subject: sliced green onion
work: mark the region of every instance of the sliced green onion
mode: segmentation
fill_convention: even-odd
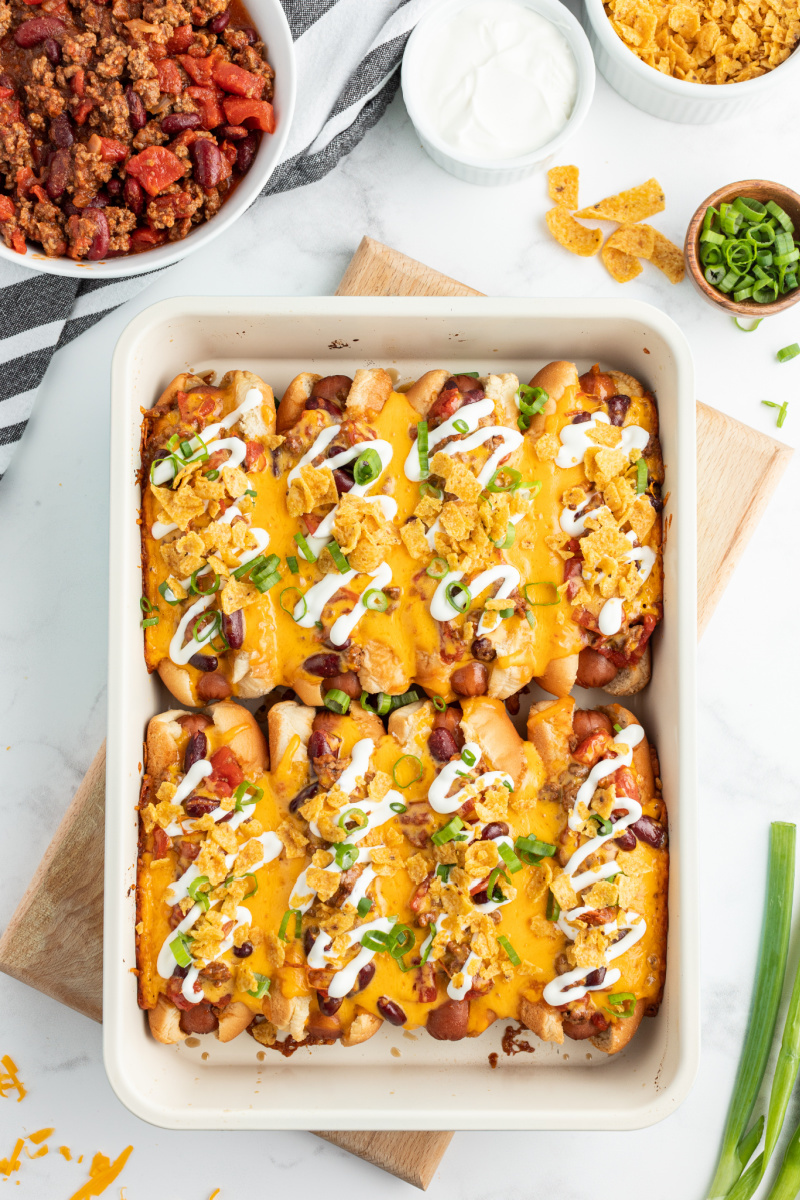
[[[520,486],[522,479],[521,473],[514,468],[500,466],[493,474],[486,486],[486,490],[492,493],[501,493],[512,492]],[[504,484],[498,483],[499,477],[507,477],[509,482]]]
[[[278,933],[279,938],[284,941],[289,941],[288,927],[293,916],[295,920],[295,931],[294,935],[295,939],[299,939],[302,935],[302,913],[296,909],[289,909],[284,913]]]
[[[725,277],[726,271],[723,266],[707,266],[704,272],[705,279],[713,286],[718,286]]]
[[[778,362],[783,363],[789,361],[800,354],[800,344],[794,343],[778,350],[776,355]]]
[[[180,450],[185,459],[187,459],[193,454],[192,448],[189,441],[184,441],[180,443]]]
[[[254,972],[255,978],[257,982],[256,988],[248,991],[245,993],[256,999],[261,999],[269,990],[271,982],[269,978],[257,972]]]
[[[341,715],[347,713],[350,705],[350,696],[340,689],[332,689],[325,694],[323,701],[325,707],[334,712]]]
[[[213,576],[213,581],[210,587],[203,589],[199,584],[197,578],[200,573],[208,571],[206,567],[202,567],[192,573],[190,580],[190,590],[196,594],[202,596],[212,595],[218,591],[221,584],[221,577],[214,572],[210,572]]]
[[[502,619],[508,619],[513,616],[515,611],[513,607],[509,607],[501,610],[496,610],[498,616]]]
[[[541,412],[549,398],[549,394],[542,388],[533,388],[528,385],[520,385],[517,393],[520,409],[528,418]]]
[[[192,959],[188,950],[188,946],[191,939],[184,933],[179,933],[169,941],[170,950],[175,960],[181,968],[187,968],[192,966]]]
[[[790,234],[794,232],[794,225],[791,219],[784,209],[778,205],[775,201],[769,200],[766,204],[766,210],[771,216],[775,218],[782,227],[784,231]]]
[[[556,584],[548,581],[539,581],[525,584],[523,588],[523,594],[526,601],[533,607],[543,607],[556,605],[560,602],[560,598]],[[528,592],[529,588],[539,588],[542,587],[552,589],[554,598],[546,601],[532,599]]]
[[[734,316],[733,321],[737,328],[743,332],[749,333],[755,331],[763,320],[765,318],[758,318],[754,319],[750,326],[746,328],[740,324],[739,318],[735,317]]]
[[[448,864],[438,864],[435,871],[436,876],[442,879],[447,884],[449,881],[450,874],[456,864],[452,863]]]
[[[331,557],[338,571],[343,574],[350,569],[349,564],[336,541],[332,540],[327,547]]]
[[[401,814],[407,811],[407,806],[401,802],[398,801],[390,803],[390,809],[397,814]]]
[[[360,702],[362,709],[368,712],[372,712],[376,715],[385,715],[392,710],[392,698],[385,693],[381,692],[376,694],[375,705],[374,709],[370,704],[370,695],[367,691],[362,691]]]
[[[469,432],[469,427],[466,421],[458,419],[453,424],[454,430],[463,435]]]
[[[372,908],[373,904],[373,900],[367,896],[358,901],[357,910],[358,915],[362,917],[366,916]]]
[[[281,576],[277,571],[269,572],[262,572],[251,575],[251,581],[260,593],[264,593],[271,589],[277,583],[281,581]]]
[[[525,610],[525,617],[531,629],[534,630],[535,628],[535,619],[534,614],[529,610]]]
[[[144,619],[140,622],[140,627],[144,629],[145,628],[152,627],[159,624],[159,615],[155,615]]]
[[[391,711],[401,708],[422,698],[423,698],[416,689],[412,689],[402,695],[391,697]]]
[[[140,609],[145,614],[155,611],[155,607],[146,596],[142,596],[139,601]]]
[[[434,708],[438,711],[442,712],[446,710],[446,704],[442,697],[438,696],[434,696],[433,699]]]
[[[298,574],[299,572],[299,565],[296,556],[291,555],[286,558],[287,566],[291,573]]]
[[[359,852],[357,847],[351,844],[345,843],[339,843],[332,847],[336,864],[341,871],[349,870],[357,862]]]
[[[256,804],[262,799],[264,793],[264,789],[246,780],[245,779],[236,789],[233,793],[235,801],[235,811],[243,811],[244,808],[252,806]]]
[[[767,891],[758,962],[747,1030],[722,1140],[721,1151],[715,1175],[708,1193],[709,1200],[726,1196],[740,1177],[745,1167],[740,1151],[765,1072],[775,1029],[785,973],[790,932],[795,860],[796,826],[783,822],[771,824],[767,878]]]
[[[473,767],[477,760],[475,754],[465,747],[461,752],[461,760],[469,767]]]
[[[551,891],[548,895],[546,910],[546,920],[553,922],[557,922],[561,914],[560,906]]]
[[[467,377],[478,379],[480,378],[478,371],[461,371],[457,374]]]
[[[258,880],[254,872],[248,872],[241,878],[250,879],[253,881],[254,886],[252,891],[246,893],[244,897],[245,899],[250,898],[258,892],[259,888]]]
[[[514,544],[516,535],[515,525],[511,522],[508,522],[507,531],[503,539],[493,542],[496,548],[501,549],[508,549]]]
[[[419,486],[420,492],[423,496],[430,495],[436,499],[441,499],[443,496],[443,491],[434,485],[428,480],[423,480]]]
[[[356,460],[353,469],[355,483],[360,486],[366,485],[377,479],[381,472],[382,466],[380,456],[374,448],[366,449]]]
[[[370,611],[385,612],[389,605],[389,598],[382,590],[372,588],[366,591],[361,598],[366,609]]]
[[[515,843],[515,851],[522,862],[531,865],[538,863],[542,858],[551,857],[556,853],[556,846],[542,841],[532,836],[518,837]]]
[[[426,574],[431,577],[437,579],[443,578],[448,572],[448,565],[446,559],[439,557],[435,557],[426,569]]]
[[[509,882],[504,872],[503,868],[498,866],[493,869],[489,876],[486,889],[487,897],[487,901],[495,903],[501,903],[507,899],[498,885],[498,879],[502,877],[507,882]]]
[[[208,911],[210,904],[209,897],[207,893],[198,889],[211,885],[208,875],[201,875],[194,879],[189,885],[187,889],[187,894],[194,903],[200,904],[204,911]]]
[[[221,613],[217,610],[207,611],[200,615],[194,623],[192,629],[192,636],[194,640],[201,641],[208,641],[217,636],[221,629]],[[211,624],[206,624],[207,618],[211,618]]]
[[[788,401],[784,401],[781,406],[774,402],[763,400],[765,401],[761,401],[762,405],[780,410],[779,411],[776,424],[779,429],[783,426],[787,414],[788,406]]]
[[[394,926],[390,932],[387,947],[392,957],[397,959],[401,957],[415,945],[415,936],[414,931],[410,926],[398,923]]]
[[[424,772],[424,768],[421,761],[417,756],[409,754],[405,754],[396,760],[392,770],[392,777],[395,784],[403,790],[422,779]],[[413,775],[404,782],[400,782],[397,772],[400,765],[405,762],[413,764]]]
[[[591,820],[595,820],[602,835],[607,835],[612,833],[613,829],[612,823],[608,819],[597,813],[593,813],[590,817]]]
[[[608,996],[608,1007],[607,1011],[613,1016],[627,1019],[633,1016],[636,1003],[636,998],[634,993],[628,992],[620,992]]]
[[[522,869],[523,865],[515,853],[513,849],[503,842],[497,842],[497,848],[499,853],[511,873],[515,873]]]
[[[291,586],[282,590],[279,596],[279,605],[282,610],[292,617],[296,621],[302,620],[307,615],[307,603],[304,595],[297,587]],[[292,594],[298,598],[289,601],[289,608],[284,602],[284,597],[288,594]],[[298,604],[302,605],[302,610],[299,617],[295,617],[294,612]]]
[[[390,935],[379,930],[370,930],[361,938],[361,945],[370,950],[377,952],[386,950]]]
[[[502,946],[508,957],[514,966],[519,966],[521,962],[521,958],[515,950],[509,940],[505,935],[498,935],[497,939],[498,943]]]
[[[245,491],[244,495],[252,497],[253,499],[257,499],[258,493],[254,489],[250,488]]]
[[[431,841],[436,845],[442,845],[454,840],[463,840],[464,836],[459,833],[464,827],[464,822],[460,817],[455,816],[431,836]]]
[[[428,425],[427,421],[420,421],[417,425],[417,449],[419,461],[420,471],[423,478],[429,474],[428,445]]]
[[[645,458],[641,457],[636,461],[636,475],[637,479],[636,486],[636,490],[637,494],[643,494],[646,490],[648,482],[648,470]]]
[[[294,540],[297,544],[306,561],[312,563],[316,561],[317,557],[311,549],[304,535],[300,533],[294,535]]]
[[[766,206],[760,202],[754,199],[743,197],[737,197],[732,203],[732,207],[737,211],[749,222],[758,222],[762,221],[767,211]]]
[[[174,593],[165,580],[163,583],[159,585],[158,590],[166,602],[172,606],[178,605],[181,601],[175,597]]]
[[[240,579],[250,573],[251,579],[257,575],[265,575],[274,572],[279,565],[280,561],[279,557],[275,554],[271,554],[266,558],[262,555],[258,555],[244,563],[232,572],[233,578]]]
[[[361,808],[354,807],[348,809],[342,813],[338,819],[337,824],[339,827],[345,829],[350,821],[354,822],[354,828],[349,832],[357,832],[367,827],[368,823],[368,816]]]
[[[457,612],[462,613],[466,612],[470,608],[472,601],[472,595],[468,587],[460,581],[453,581],[445,587],[445,595],[448,602]]]

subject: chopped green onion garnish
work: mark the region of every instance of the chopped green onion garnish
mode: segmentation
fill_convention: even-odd
[[[420,421],[417,425],[417,447],[420,469],[421,474],[423,478],[429,474],[428,445],[428,425],[427,421]]]
[[[251,489],[247,489],[244,494],[245,496],[249,496],[256,499],[258,495],[257,491]]]
[[[191,967],[192,959],[187,947],[191,939],[184,933],[179,933],[169,941],[169,945],[172,955],[180,967],[185,968]]]
[[[430,495],[436,499],[441,499],[443,495],[443,491],[434,485],[428,480],[424,480],[420,483],[419,487],[421,495]]]
[[[235,806],[235,811],[242,811],[246,807],[252,806],[258,803],[262,798],[264,793],[263,788],[257,786],[246,780],[238,786],[234,792]]]
[[[196,594],[203,596],[214,594],[219,589],[221,582],[221,577],[212,571],[213,581],[209,587],[203,588],[198,581],[197,577],[202,572],[207,572],[207,567],[202,567],[192,573],[190,580],[190,590]]]
[[[187,893],[194,903],[199,903],[206,912],[210,905],[208,894],[204,891],[199,890],[210,885],[209,877],[206,875],[201,875],[194,879],[189,885],[187,889]]]
[[[416,755],[406,754],[397,759],[392,770],[392,777],[396,785],[402,789],[404,789],[417,782],[424,776],[424,768],[422,762]],[[401,782],[398,776],[398,769],[404,761],[414,765],[403,769],[401,774],[405,775],[411,773],[411,777],[407,778],[405,782]]]
[[[479,379],[479,373],[476,371],[461,371],[457,373],[463,376],[472,378]]]
[[[142,596],[139,602],[141,611],[146,614],[155,610],[155,606],[151,603],[147,597]]]
[[[508,522],[507,531],[503,539],[494,542],[493,544],[499,549],[508,549],[514,544],[516,533],[515,525],[511,522]]]
[[[300,533],[294,535],[294,539],[307,562],[312,563],[316,561],[317,557],[311,549],[304,535]]]
[[[546,910],[546,918],[548,921],[555,922],[559,919],[561,912],[560,906],[551,891],[548,895]]]
[[[466,421],[460,419],[453,422],[453,428],[459,433],[463,435],[469,432],[469,427]]]
[[[289,941],[288,929],[290,921],[294,915],[295,923],[295,931],[294,935],[295,939],[299,939],[302,935],[302,914],[299,910],[293,909],[288,909],[284,914],[280,926],[278,935],[281,940],[285,941]]]
[[[392,698],[385,693],[381,692],[376,694],[375,705],[374,709],[370,704],[370,695],[367,691],[362,691],[360,703],[363,710],[374,713],[377,715],[385,715],[392,710]]]
[[[497,468],[492,477],[486,485],[486,490],[492,493],[514,492],[521,485],[522,479],[521,473],[514,468],[501,466]],[[498,481],[501,476],[508,478],[509,482],[501,484]]]
[[[159,585],[158,590],[167,603],[173,606],[179,604],[181,601],[176,597],[166,581]]]
[[[271,982],[269,978],[259,973],[254,972],[255,979],[258,981],[255,989],[247,991],[247,994],[257,999],[261,999],[269,990]]]
[[[797,287],[797,274],[787,277],[786,270],[800,259],[800,252],[792,239],[793,225],[787,214],[773,202],[775,210],[751,198],[738,196],[731,205],[721,204],[718,211],[710,208],[706,212],[699,240],[699,254],[706,280],[724,294],[732,294],[736,303],[751,300],[761,304],[768,303]],[[749,333],[755,326],[746,329],[737,323],[737,327]]]
[[[600,831],[602,835],[607,835],[612,833],[613,827],[610,821],[606,818],[599,814],[593,813],[590,818],[591,819],[597,822]]]
[[[503,842],[497,842],[497,848],[499,853],[511,873],[515,873],[522,869],[523,864],[514,852],[513,849]]]
[[[518,837],[515,843],[515,850],[522,862],[531,865],[546,857],[552,857],[556,851],[556,845],[546,843],[532,836]]]
[[[296,621],[302,620],[307,615],[307,603],[305,597],[297,587],[291,586],[282,590],[279,596],[279,605],[282,610],[292,617]],[[302,609],[299,616],[295,616],[295,609],[299,604]],[[284,600],[288,593],[289,597],[288,608]]]
[[[456,864],[451,863],[449,864],[438,864],[434,873],[446,883],[449,882],[450,873]]]
[[[633,1015],[636,1003],[635,993],[625,992],[608,995],[608,1007],[607,1011],[614,1016],[628,1019]]]
[[[389,940],[389,934],[379,930],[370,930],[365,934],[361,940],[361,945],[366,948],[373,951],[378,952],[386,950]]]
[[[211,610],[200,615],[194,623],[192,627],[192,635],[194,640],[201,641],[209,641],[218,635],[221,629],[222,622],[219,610]],[[205,623],[210,619],[210,624]]]
[[[349,822],[354,822],[354,828],[351,832],[358,831],[367,827],[368,823],[368,816],[361,808],[353,807],[342,813],[337,822],[337,826],[344,829]]]
[[[381,472],[382,466],[380,456],[374,448],[368,448],[356,459],[353,469],[355,483],[360,486],[366,485],[377,479]]]
[[[453,581],[445,587],[445,595],[448,602],[457,612],[462,613],[466,612],[469,608],[472,602],[472,596],[468,587],[460,581]]]
[[[508,619],[513,616],[515,611],[513,607],[509,607],[501,610],[497,610],[498,616],[502,619]]]
[[[513,965],[518,966],[521,962],[521,958],[515,950],[509,940],[505,935],[498,935],[497,939],[498,943],[502,946]]]
[[[507,899],[498,884],[498,879],[502,877],[507,882],[509,882],[502,868],[498,866],[493,869],[489,876],[486,889],[487,897],[487,901],[495,903],[501,903]]]
[[[351,844],[345,843],[340,843],[332,847],[336,864],[340,870],[344,871],[350,869],[357,861],[359,852],[357,847]]]
[[[800,344],[794,343],[777,351],[777,360],[781,363],[788,361],[799,355],[800,355]]]
[[[289,567],[290,572],[295,574],[299,573],[299,565],[296,556],[291,555],[286,558],[288,569]]]
[[[465,835],[459,835],[459,831],[464,828],[464,822],[460,817],[455,816],[432,835],[431,839],[434,844],[438,845],[442,845],[454,840],[463,840]]]
[[[332,689],[326,693],[323,699],[323,703],[327,708],[336,713],[341,715],[347,713],[350,703],[350,696],[340,689]]]
[[[397,814],[401,814],[407,811],[407,806],[401,802],[397,801],[390,803],[390,809]]]
[[[332,540],[327,547],[331,557],[338,571],[342,574],[350,570],[349,564],[336,541]]]
[[[251,581],[256,588],[262,593],[264,593],[272,588],[275,584],[281,580],[280,572],[274,571],[270,572],[262,571],[251,575]]]
[[[142,629],[154,626],[159,623],[159,615],[155,615],[144,619],[139,623]]]
[[[646,490],[648,482],[648,470],[646,462],[642,456],[636,461],[636,490],[637,494],[643,494]]]
[[[448,573],[448,565],[446,559],[439,557],[435,557],[426,569],[426,574],[431,577],[437,579],[443,578]]]
[[[249,898],[255,895],[259,889],[258,880],[254,872],[248,872],[241,878],[252,879],[254,886],[252,891],[246,893],[244,898]]]
[[[407,692],[399,696],[391,697],[391,710],[393,711],[423,698],[416,689],[412,689]]]
[[[777,420],[777,427],[780,428],[783,426],[786,416],[788,407],[788,401],[784,401],[782,405],[769,401],[763,401],[761,402],[764,406],[779,409]]]
[[[477,760],[475,754],[465,747],[461,752],[461,760],[469,767],[473,767]]]
[[[389,605],[389,598],[382,590],[372,588],[366,591],[361,597],[366,609],[370,611],[385,612]]]
[[[362,917],[367,915],[370,911],[372,909],[373,903],[372,899],[368,897],[364,897],[358,902],[357,909],[358,915]]]
[[[525,584],[523,588],[523,594],[526,601],[533,607],[542,607],[555,605],[559,603],[560,599],[556,584],[546,581],[539,581]],[[532,599],[528,589],[547,588],[551,588],[554,598],[546,601]]]
[[[442,697],[438,696],[434,696],[433,699],[434,708],[438,711],[442,712],[446,710],[446,704]]]

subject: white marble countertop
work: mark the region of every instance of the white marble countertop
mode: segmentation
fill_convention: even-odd
[[[700,300],[688,282],[674,288],[650,266],[621,292],[598,260],[573,258],[548,239],[542,220],[548,205],[543,176],[503,189],[479,189],[444,175],[422,152],[399,97],[384,119],[331,175],[315,186],[260,202],[202,258],[187,259],[162,276],[136,300],[58,353],[47,375],[28,431],[0,490],[0,557],[5,584],[1,603],[3,869],[0,884],[0,929],[6,924],[105,731],[108,414],[109,361],[118,335],[134,313],[163,297],[185,294],[331,294],[364,232],[495,296],[636,296],[664,309],[682,326],[696,356],[698,398],[774,435],[775,413],[759,401],[790,398],[788,420],[778,436],[793,443],[800,432],[800,359],[778,366],[775,349],[800,339],[800,306],[746,336]],[[668,1121],[641,1132],[582,1134],[579,1153],[587,1169],[575,1171],[575,1134],[457,1134],[429,1191],[431,1197],[531,1196],[578,1200],[597,1169],[619,1195],[646,1195],[652,1200],[702,1195],[711,1173],[742,1040],[761,920],[768,822],[797,817],[798,792],[787,751],[798,738],[787,685],[798,673],[798,639],[789,605],[798,579],[796,502],[799,465],[791,466],[716,613],[699,651],[703,1045],[699,1077],[687,1101]],[[23,1165],[6,1183],[20,1197],[69,1197],[87,1179],[87,1163],[97,1150],[114,1158],[130,1143],[135,1149],[109,1196],[138,1200],[204,1200],[220,1187],[219,1200],[239,1200],[289,1185],[295,1194],[325,1185],[327,1195],[410,1196],[409,1186],[303,1133],[175,1133],[152,1128],[130,1115],[113,1095],[103,1072],[99,1026],[0,974],[0,1057],[11,1054],[30,1093],[21,1105],[0,1097],[0,1159],[10,1154],[18,1135],[54,1126],[50,1144],[88,1155],[81,1167],[55,1153]],[[717,186],[736,178],[769,177],[799,188],[800,173],[780,124],[769,110],[731,125],[695,128],[664,123],[634,110],[599,79],[593,111],[563,160],[580,164],[584,202],[657,175],[668,203],[654,224],[679,242],[696,205]]]

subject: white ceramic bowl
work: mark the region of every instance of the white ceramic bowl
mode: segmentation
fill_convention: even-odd
[[[595,68],[590,45],[578,21],[559,0],[520,0],[530,9],[551,22],[567,40],[575,59],[578,77],[578,90],[572,114],[561,132],[549,142],[529,154],[506,160],[488,160],[459,155],[452,146],[442,140],[432,127],[419,100],[418,84],[423,66],[423,52],[439,26],[456,12],[475,0],[441,0],[418,23],[407,43],[402,66],[402,91],[407,110],[424,149],[439,166],[458,178],[473,184],[494,185],[515,183],[547,165],[577,131],[588,114],[595,88]]]
[[[615,90],[633,105],[661,119],[688,124],[705,124],[730,120],[749,113],[770,100],[777,102],[775,111],[791,111],[793,97],[786,92],[797,85],[800,68],[800,54],[794,53],[780,66],[760,77],[740,83],[721,85],[698,84],[673,78],[642,62],[614,31],[604,9],[603,0],[583,0],[584,21],[598,69]]]
[[[275,96],[276,130],[273,135],[263,135],[256,158],[248,172],[216,215],[193,230],[186,238],[137,254],[93,262],[76,262],[69,258],[47,258],[39,246],[29,243],[24,257],[8,248],[0,237],[0,259],[44,273],[92,280],[128,277],[159,269],[173,263],[206,246],[242,215],[263,189],[279,162],[288,134],[294,110],[296,91],[296,71],[293,40],[280,0],[248,0],[248,8],[254,24],[267,47],[269,61],[275,71]]]

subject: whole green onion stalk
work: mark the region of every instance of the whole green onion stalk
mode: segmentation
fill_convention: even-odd
[[[787,1147],[779,1173],[767,1199],[768,1200],[795,1200],[800,1190],[800,1125],[797,1126]]]
[[[786,967],[793,895],[796,827],[790,823],[774,822],[770,828],[767,892],[756,977],[744,1045],[723,1135],[721,1151],[714,1178],[707,1194],[707,1200],[723,1200],[737,1183],[760,1139],[760,1128],[747,1129],[765,1071],[774,1034]],[[800,1143],[797,1154],[800,1170]]]

